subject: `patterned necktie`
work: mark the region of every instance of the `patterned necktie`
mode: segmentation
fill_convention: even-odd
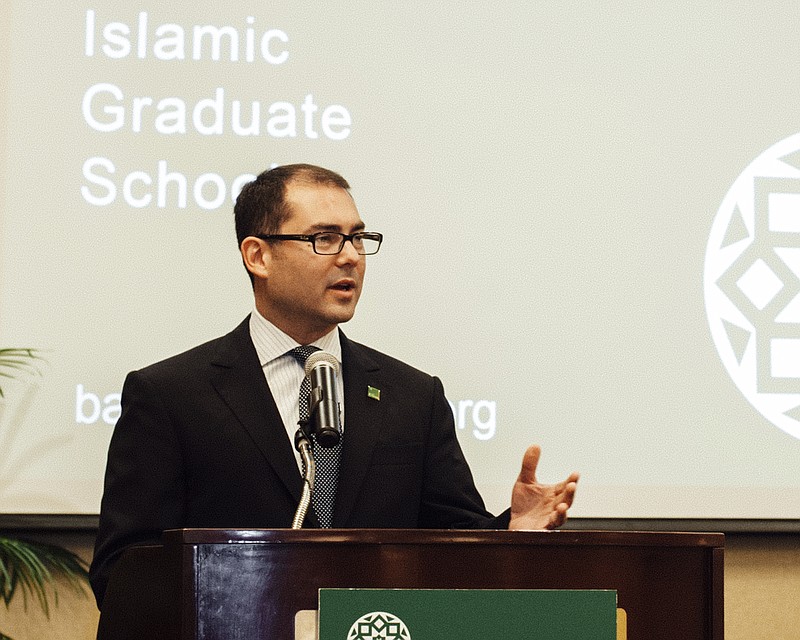
[[[312,505],[322,528],[330,528],[332,524],[332,519],[336,495],[342,446],[342,436],[335,447],[327,448],[317,445],[316,438],[313,434],[310,439],[312,452],[316,466],[315,483],[312,496]],[[299,414],[300,420],[307,420],[309,416],[309,400],[311,389],[309,377],[305,376],[300,386],[299,399]],[[295,348],[289,352],[305,369],[306,358],[319,349],[310,345]]]

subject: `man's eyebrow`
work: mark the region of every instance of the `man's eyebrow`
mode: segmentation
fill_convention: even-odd
[[[325,231],[336,232],[341,232],[342,227],[340,225],[328,224],[317,224],[310,227],[308,232],[309,234],[319,232]],[[357,232],[362,231],[366,228],[365,223],[362,221],[355,225],[352,229],[353,232]]]

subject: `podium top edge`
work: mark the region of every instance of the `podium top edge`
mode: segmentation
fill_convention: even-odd
[[[527,545],[634,546],[723,547],[725,535],[721,533],[691,532],[558,530],[547,531],[465,530],[398,529],[238,529],[185,528],[164,531],[162,541],[167,545],[226,544],[244,543],[257,544],[314,544],[431,545],[464,544],[505,545],[514,544]]]

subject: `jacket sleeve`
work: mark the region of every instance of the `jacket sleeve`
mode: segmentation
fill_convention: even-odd
[[[438,378],[434,378],[425,462],[423,493],[419,524],[424,528],[503,529],[508,528],[509,510],[496,517],[485,509],[484,503],[474,483],[473,477],[457,438],[453,414],[445,397],[442,385]]]
[[[140,372],[132,372],[127,376],[122,393],[122,413],[115,427],[109,448],[98,534],[95,546],[95,553],[90,569],[90,582],[100,608],[113,565],[123,551],[130,546],[140,544],[158,544],[163,530],[177,527],[183,518],[184,502],[184,478],[182,457],[173,421],[155,386]]]

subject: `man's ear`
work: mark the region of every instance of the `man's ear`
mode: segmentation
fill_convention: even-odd
[[[242,242],[240,246],[240,250],[245,267],[255,278],[267,278],[270,272],[271,258],[270,248],[266,241],[260,239],[252,236],[248,236]]]

